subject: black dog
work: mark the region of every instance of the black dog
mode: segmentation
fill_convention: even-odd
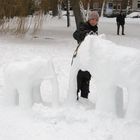
[[[85,71],[79,70],[77,76],[77,101],[79,98],[78,94],[81,89],[81,97],[86,98],[88,98],[88,95],[90,91],[89,90],[89,85],[91,77],[91,74],[87,71]]]

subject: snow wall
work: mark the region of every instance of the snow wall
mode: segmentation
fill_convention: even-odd
[[[107,112],[116,115],[124,116],[126,118],[136,119],[140,119],[140,108],[139,110],[140,102],[140,83],[139,85],[140,77],[140,51],[136,49],[117,45],[110,41],[105,39],[105,35],[87,35],[85,39],[81,44],[78,50],[77,56],[74,59],[72,67],[71,67],[69,83],[68,98],[69,101],[72,102],[76,101],[76,97],[77,85],[76,79],[77,73],[79,69],[83,70],[88,70],[91,74],[95,82],[95,85],[97,89],[96,93],[97,95],[96,106],[96,110],[101,111]],[[126,111],[124,111],[124,88],[127,92],[128,96],[127,95],[128,101],[126,107]]]
[[[49,80],[52,86],[52,104],[56,106],[58,104],[59,92],[57,77],[53,64],[51,60],[46,60],[41,58],[37,58],[29,61],[18,62],[14,62],[7,65],[4,70],[5,87],[6,95],[6,104],[13,105],[18,105],[23,108],[30,108],[33,104],[35,102],[39,103],[43,103],[43,100],[41,96],[40,87],[43,80]]]

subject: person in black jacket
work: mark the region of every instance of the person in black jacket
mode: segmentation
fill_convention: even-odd
[[[83,23],[80,23],[79,29],[76,30],[73,34],[74,39],[76,39],[78,43],[78,44],[82,42],[87,34],[92,31],[97,34],[98,34],[98,26],[97,26],[99,18],[99,15],[97,11],[91,11],[90,13],[89,11],[88,17],[88,21]]]
[[[89,84],[91,78],[91,74],[87,71],[85,71],[79,70],[77,76],[77,99],[78,101],[79,97],[78,93],[81,92],[81,97],[86,98],[88,98],[88,95],[90,91],[89,90],[89,86],[90,82]]]
[[[97,26],[99,18],[99,15],[97,11],[91,11],[88,15],[88,21],[84,23],[81,23],[79,29],[76,30],[73,34],[74,39],[76,39],[78,43],[78,46],[76,50],[76,55],[78,50],[78,49],[81,43],[84,39],[86,35],[92,31],[93,32],[96,34],[98,34],[98,26]],[[90,91],[89,90],[90,78],[91,80],[91,74],[87,71],[85,71],[79,70],[77,76],[77,99],[78,101],[79,97],[78,93],[81,92],[81,95],[80,96],[84,98],[88,99],[88,95]],[[76,57],[75,53],[73,57]]]
[[[117,27],[117,35],[119,35],[120,25],[122,28],[122,35],[125,35],[124,32],[125,18],[125,16],[122,12],[122,10],[119,15],[116,17]]]

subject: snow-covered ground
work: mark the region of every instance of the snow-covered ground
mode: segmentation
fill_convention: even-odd
[[[66,99],[68,87],[69,75],[71,60],[74,51],[77,45],[75,40],[73,39],[72,35],[75,29],[75,25],[73,17],[71,19],[71,27],[67,28],[66,25],[66,18],[61,19],[51,18],[47,17],[45,23],[40,33],[33,36],[29,34],[24,38],[18,38],[8,35],[0,34],[0,140],[68,140],[127,140],[140,140],[140,122],[132,120],[126,120],[121,118],[117,118],[113,115],[95,111],[93,106],[86,104],[82,104],[80,103],[68,105]],[[57,73],[58,77],[60,94],[60,107],[53,108],[49,103],[47,107],[40,104],[35,104],[31,110],[22,110],[17,107],[8,107],[3,105],[5,92],[4,91],[3,70],[6,65],[14,61],[27,61],[38,57],[47,58],[51,57],[55,65],[55,69]],[[106,33],[106,38],[120,45],[137,48],[140,49],[140,19],[126,19],[125,32],[125,36],[119,35],[121,36],[116,36],[116,23],[115,18],[101,18],[99,24],[99,34]],[[46,101],[51,102],[51,86],[49,81],[43,81],[41,88],[43,99]],[[92,82],[91,92],[89,99],[94,102],[95,93],[94,88],[94,82]]]

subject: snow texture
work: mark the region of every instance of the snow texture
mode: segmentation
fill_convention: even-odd
[[[0,140],[140,140],[140,120],[131,121],[124,118],[115,117],[108,113],[99,112],[93,108],[95,107],[87,103],[90,101],[93,105],[97,99],[97,90],[95,86],[96,84],[94,75],[92,75],[90,90],[89,99],[84,102],[80,100],[72,105],[72,101],[68,107],[67,104],[67,94],[69,79],[69,73],[71,66],[71,58],[74,51],[78,43],[73,39],[72,35],[76,28],[75,23],[75,19],[72,15],[70,18],[71,25],[68,29],[66,26],[67,19],[64,15],[62,19],[46,15],[48,16],[44,16],[43,26],[41,30],[36,35],[32,35],[29,31],[24,38],[19,38],[12,36],[8,34],[0,34]],[[22,63],[23,62],[29,61],[36,57],[40,57],[46,60],[52,58],[56,73],[59,84],[59,96],[60,104],[57,108],[51,107],[52,85],[49,79],[42,82],[41,87],[41,92],[43,101],[48,103],[47,106],[40,104],[34,104],[32,108],[28,110],[24,110],[17,106],[7,106],[3,105],[4,99],[6,93],[3,89],[5,88],[4,78],[3,67],[4,66],[10,63],[14,63],[18,61]],[[125,31],[126,36],[116,35],[117,26],[116,23],[116,18],[100,18],[98,26],[99,26],[99,34],[104,33],[106,34],[106,39],[116,43],[119,46],[127,46],[126,54],[130,47],[140,49],[140,18],[126,18]],[[124,97],[123,101],[124,105],[123,105],[126,111],[128,100],[127,88],[123,88]],[[66,15],[66,11],[63,11],[65,15]],[[18,78],[17,84],[20,80]],[[118,89],[122,91],[122,88]]]
[[[6,98],[7,99],[6,104],[13,105],[19,104],[20,107],[24,108],[28,108],[32,107],[33,103],[35,102],[39,103],[43,103],[42,97],[41,96],[40,87],[43,80],[48,79],[50,80],[53,88],[52,89],[53,103],[56,104],[58,103],[58,91],[59,93],[58,86],[57,77],[53,64],[51,60],[47,60],[39,58],[28,61],[15,62],[8,64],[5,66],[4,73],[5,82]]]
[[[112,114],[123,113],[123,100],[123,90],[120,89],[126,88],[128,93],[128,100],[127,109],[125,115],[126,119],[127,118],[136,119],[140,119],[140,112],[139,108],[140,104],[140,87],[139,83],[140,79],[140,52],[138,49],[130,48],[122,46],[117,45],[110,41],[105,39],[105,35],[87,35],[85,39],[79,47],[77,56],[74,60],[70,75],[69,96],[71,96],[71,99],[75,100],[76,98],[76,76],[79,69],[86,70],[88,70],[94,78],[97,90],[97,94],[96,107],[97,110],[112,113]],[[125,114],[117,114],[119,115],[123,115]]]

